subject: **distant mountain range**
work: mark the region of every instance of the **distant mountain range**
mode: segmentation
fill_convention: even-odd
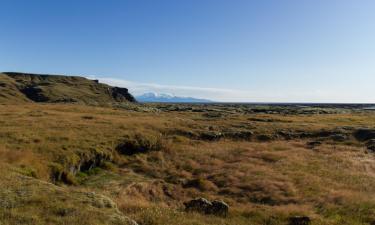
[[[145,94],[138,96],[134,97],[140,102],[150,102],[169,103],[208,103],[212,102],[211,100],[194,98],[190,97],[183,97],[175,96],[170,94],[158,93],[145,93]]]

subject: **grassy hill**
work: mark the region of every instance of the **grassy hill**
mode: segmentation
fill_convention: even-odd
[[[0,73],[0,102],[8,102],[18,103],[27,102],[70,103],[77,103],[93,105],[110,105],[115,103],[130,102],[135,102],[134,97],[130,94],[126,88],[112,87],[108,85],[99,83],[97,80],[91,80],[81,77],[71,76],[44,75],[21,73],[14,73],[7,72],[3,73]]]
[[[302,108],[235,105],[145,105],[156,109],[149,112],[126,111],[118,108],[65,104],[3,104],[0,108],[0,224],[127,224],[130,218],[141,225],[202,225],[289,224],[290,216],[309,216],[313,224],[350,225],[368,225],[375,221],[375,156],[366,146],[366,141],[356,138],[356,132],[363,127],[375,127],[375,115],[372,111],[352,110],[336,108]],[[230,210],[227,218],[184,211],[184,202],[199,197],[204,197],[210,200],[221,199],[229,204]]]

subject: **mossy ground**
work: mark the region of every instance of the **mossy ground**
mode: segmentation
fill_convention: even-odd
[[[281,131],[293,133],[308,132],[312,133],[326,130],[347,129],[349,134],[358,127],[375,127],[375,114],[371,112],[345,110],[340,112],[333,110],[334,114],[298,114],[257,112],[249,113],[240,107],[208,106],[203,110],[166,110],[165,106],[154,106],[150,112],[137,112],[132,110],[74,105],[44,104],[23,104],[19,105],[0,105],[0,146],[1,184],[17,195],[18,191],[32,193],[32,198],[20,196],[16,197],[23,204],[11,210],[0,208],[0,220],[4,224],[105,224],[106,215],[126,215],[142,225],[183,224],[287,224],[287,218],[292,215],[309,215],[313,220],[313,224],[368,224],[375,220],[375,156],[366,150],[363,144],[350,137],[341,143],[324,137],[286,139],[276,135]],[[182,202],[198,197],[224,200],[231,206],[228,218],[217,217],[184,212]],[[124,155],[116,150],[118,145],[137,135],[143,134],[148,147],[157,143],[158,149],[138,154]],[[110,197],[117,205],[119,212],[110,208],[98,208],[84,201],[76,201],[90,191]],[[252,139],[222,137],[214,140],[201,139],[203,133],[225,133],[231,131],[251,131],[254,135]],[[65,172],[71,182],[53,179],[53,169]],[[310,149],[306,143],[316,139],[323,143],[319,146]],[[273,137],[268,141],[259,141],[255,135],[266,135]],[[69,213],[69,206],[84,209],[81,213]],[[30,177],[27,185],[19,184],[20,177]],[[93,212],[97,215],[88,222],[82,219]],[[13,196],[5,193],[0,201]],[[53,194],[44,195],[45,188]],[[92,161],[98,156],[104,161]],[[60,215],[69,214],[68,220]],[[137,139],[136,145],[143,144]],[[215,116],[206,114],[214,112]]]

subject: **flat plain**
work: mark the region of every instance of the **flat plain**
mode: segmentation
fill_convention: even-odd
[[[375,156],[371,149],[371,127],[375,127],[375,112],[350,107],[328,106],[296,106],[236,105],[214,104],[207,105],[169,104],[135,104],[130,107],[98,107],[69,104],[22,103],[0,105],[0,178],[0,224],[126,224],[135,221],[141,225],[182,224],[289,224],[292,216],[308,216],[314,224],[371,224],[375,219]],[[201,197],[211,200],[223,200],[230,206],[227,217],[202,214],[198,212],[185,212],[183,202]]]

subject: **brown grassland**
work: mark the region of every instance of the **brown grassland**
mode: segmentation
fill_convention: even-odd
[[[271,113],[263,111],[250,113],[238,111],[235,106],[203,106],[197,109],[171,110],[176,106],[152,105],[124,108],[97,107],[69,104],[26,104],[0,104],[0,225],[27,224],[91,224],[127,224],[130,218],[140,225],[230,225],[258,225],[287,224],[290,216],[309,216],[314,224],[348,225],[371,224],[375,221],[375,155],[366,149],[365,144],[355,139],[352,134],[359,127],[375,127],[375,115],[372,111],[341,110],[322,114],[314,113]],[[221,199],[230,204],[230,212],[226,218],[189,212],[184,212],[183,202],[202,196],[210,200]],[[312,141],[320,141],[316,146],[308,145]]]

